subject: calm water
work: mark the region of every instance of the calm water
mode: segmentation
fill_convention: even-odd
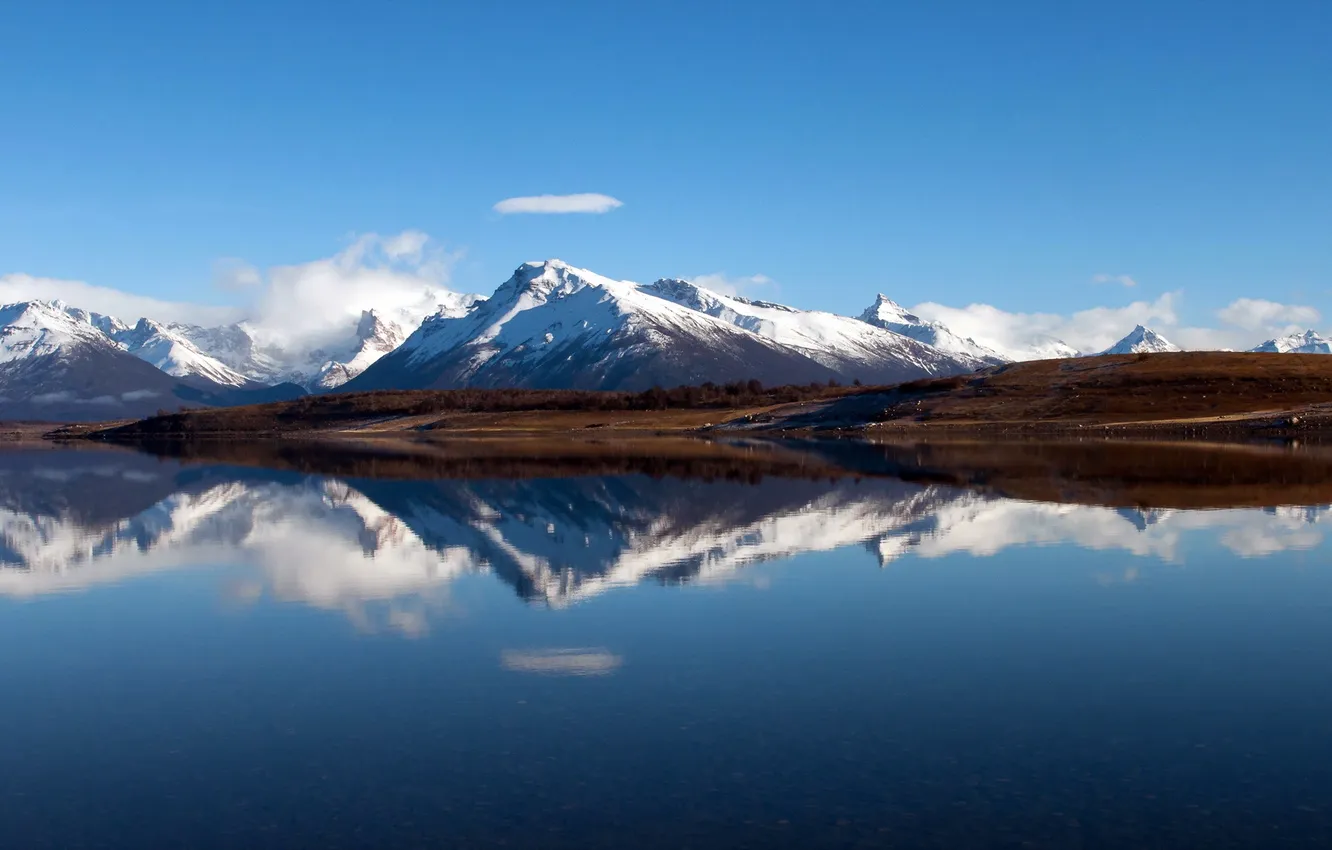
[[[885,479],[739,482],[639,476],[404,482],[180,463],[120,452],[29,451],[0,454],[0,679],[6,699],[0,758],[0,846],[30,848],[121,847],[1327,847],[1332,838],[1332,591],[1326,507],[1161,512],[1012,501],[973,491]]]

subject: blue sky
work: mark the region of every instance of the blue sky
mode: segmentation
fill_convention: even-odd
[[[775,281],[752,290],[800,306],[859,313],[882,290],[905,304],[985,302],[1013,312],[1073,312],[1169,298],[1177,326],[1216,326],[1216,312],[1244,296],[1328,313],[1332,276],[1332,2],[751,2],[569,2],[550,3],[18,2],[1,5],[0,272],[76,280],[164,299],[229,303],[246,296],[212,285],[216,260],[237,257],[260,269],[330,257],[358,234],[422,230],[458,256],[450,285],[488,293],[522,260],[555,256],[618,278],[761,274]],[[500,215],[492,207],[505,198],[542,194],[605,193],[624,204],[602,215]],[[1127,275],[1136,286],[1094,280]]]

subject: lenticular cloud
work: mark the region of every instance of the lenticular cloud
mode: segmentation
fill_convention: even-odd
[[[493,209],[500,214],[566,214],[570,213],[603,214],[624,205],[623,202],[608,195],[593,193],[582,193],[566,195],[547,195],[516,197],[503,200],[494,205]]]

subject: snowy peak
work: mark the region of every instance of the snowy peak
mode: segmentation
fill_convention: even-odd
[[[1269,340],[1250,350],[1254,352],[1283,353],[1332,354],[1332,340],[1319,334],[1313,330],[1307,330],[1302,333],[1297,333],[1275,339]]]
[[[1007,362],[1046,359],[1055,359],[1081,356],[1081,352],[1061,340],[1051,337],[1033,337],[1017,345],[1005,346],[960,335],[942,323],[926,320],[908,310],[880,292],[873,304],[859,316],[860,320],[926,343],[946,351],[972,356],[990,365],[999,365]]]
[[[534,299],[543,301],[571,294],[587,286],[604,286],[615,282],[585,269],[576,268],[556,258],[543,261],[529,261],[518,267],[510,278],[498,290],[495,297],[510,293],[518,297],[526,295]]]
[[[156,367],[171,377],[181,378],[198,377],[227,387],[239,387],[248,383],[246,378],[200,352],[188,340],[155,321],[143,317],[132,327],[115,318],[69,306],[61,301],[30,301],[0,307],[0,363],[55,354],[71,355],[78,349],[89,346],[99,350],[124,351]]]
[[[942,325],[928,323],[883,294],[879,292],[873,305],[861,314],[860,320],[882,327],[887,327],[891,325],[920,326],[927,327],[942,327]]]
[[[997,365],[1008,362],[1011,358],[970,338],[962,337],[940,323],[927,321],[906,309],[880,292],[873,304],[860,315],[859,321],[918,341],[954,355],[972,358],[982,365]]]
[[[117,318],[103,314],[87,311],[79,308],[66,305],[62,302],[54,302],[62,305],[65,312],[79,321],[94,326],[108,336],[113,337],[118,333],[129,330],[130,326],[122,322]]]
[[[386,319],[373,310],[363,311],[356,330],[358,344],[341,359],[329,360],[323,364],[310,384],[311,389],[329,390],[340,386],[358,376],[377,360],[400,346],[408,335],[401,325]]]
[[[1180,352],[1181,349],[1159,334],[1139,324],[1127,336],[1100,354],[1126,354]]]
[[[96,326],[71,314],[63,302],[26,301],[0,306],[0,363],[67,353],[80,346],[117,347]]]
[[[155,366],[171,376],[181,378],[199,378],[227,387],[241,387],[251,382],[248,378],[217,359],[203,353],[184,335],[162,324],[147,318],[141,318],[133,328],[113,333],[112,337],[130,353]]]

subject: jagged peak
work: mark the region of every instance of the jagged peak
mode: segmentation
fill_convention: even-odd
[[[363,340],[375,334],[377,330],[386,324],[385,320],[373,308],[368,310],[363,310],[357,325],[357,334],[359,338]]]
[[[930,324],[895,301],[882,293],[878,293],[874,303],[861,314],[861,319],[867,321],[875,321],[926,326]]]
[[[554,258],[541,261],[529,261],[518,267],[497,293],[508,290],[521,294],[526,293],[543,298],[556,294],[568,294],[587,286],[605,286],[616,282],[586,269],[573,266],[561,260]]]
[[[1312,329],[1308,329],[1302,332],[1297,332],[1268,340],[1250,350],[1256,352],[1274,352],[1285,353],[1289,352],[1324,353],[1332,352],[1332,340]]]
[[[146,317],[142,317],[135,323],[134,330],[137,333],[152,333],[171,334],[172,332],[164,325],[152,319]]]

